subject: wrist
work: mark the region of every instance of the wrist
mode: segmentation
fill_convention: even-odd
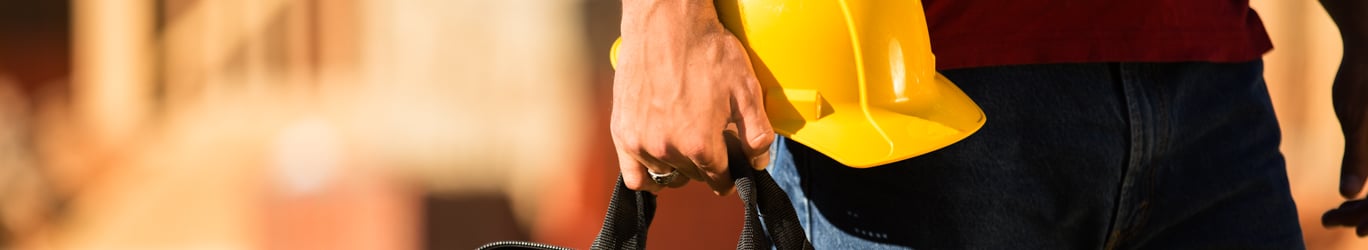
[[[712,0],[624,0],[623,5],[621,32],[624,40],[639,36],[668,36],[691,37],[722,29]]]

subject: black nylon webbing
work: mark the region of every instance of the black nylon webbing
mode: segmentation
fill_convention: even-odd
[[[745,222],[737,248],[750,250],[780,249],[813,249],[807,238],[787,195],[783,191],[766,171],[751,169],[748,163],[735,161],[739,157],[733,157],[731,172],[739,195],[745,207]],[[625,186],[621,176],[619,176],[603,226],[591,249],[645,249],[646,236],[655,210],[655,196],[648,192],[632,191]],[[761,219],[766,230],[761,230]]]
[[[645,243],[648,229],[654,215],[655,205],[655,196],[649,192],[631,190],[626,187],[621,176],[619,176],[611,198],[601,231],[592,244],[591,249],[645,249]]]
[[[777,245],[777,249],[813,249],[802,227],[795,211],[787,194],[783,191],[766,171],[757,171],[753,178],[755,183],[757,183],[755,192],[757,197],[756,202],[769,235],[769,239]]]

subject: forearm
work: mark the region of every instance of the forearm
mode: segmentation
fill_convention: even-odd
[[[1345,55],[1368,56],[1368,1],[1360,0],[1320,0],[1320,1],[1338,27],[1343,41]]]

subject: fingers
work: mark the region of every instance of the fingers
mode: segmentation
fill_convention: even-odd
[[[1362,200],[1346,201],[1339,207],[1326,212],[1322,218],[1322,224],[1327,227],[1338,226],[1354,226],[1359,224],[1363,219],[1368,218],[1368,201]]]
[[[1362,200],[1355,200],[1343,203],[1340,207],[1331,210],[1325,213],[1322,218],[1322,224],[1326,227],[1355,227],[1356,234],[1360,237],[1368,236],[1368,201]]]
[[[690,179],[706,182],[716,195],[724,195],[733,192],[733,183],[728,171],[727,150],[722,133],[711,133],[715,135],[701,140],[691,140],[679,141],[678,146],[663,147],[662,149],[648,148],[637,154],[619,152],[620,167],[626,184],[633,190],[642,190],[656,192],[666,187],[674,188],[684,186]],[[668,184],[663,186],[654,182],[650,173],[663,174],[673,172],[681,175]]]
[[[649,179],[649,175],[645,173],[646,169],[644,165],[628,154],[619,150],[617,155],[620,171],[625,184],[630,190],[642,191],[657,192],[664,187]]]
[[[1347,152],[1343,158],[1340,188],[1339,192],[1344,198],[1352,199],[1356,197],[1363,187],[1364,179],[1362,174],[1364,171],[1360,170],[1359,164],[1355,164],[1353,158],[1356,157]]]
[[[1345,141],[1345,151],[1343,156],[1340,192],[1344,197],[1349,198],[1357,197],[1364,187],[1365,177],[1368,177],[1368,124],[1364,118],[1368,118],[1368,111],[1363,93],[1368,90],[1368,76],[1350,68],[1349,60],[1359,60],[1347,57],[1345,63],[1341,65],[1340,72],[1337,76],[1332,87],[1332,101],[1335,113],[1339,120]]]
[[[662,184],[656,181],[654,176],[675,174],[676,176],[670,178],[669,183],[664,183],[663,187],[674,188],[678,188],[683,186],[689,182],[692,177],[689,176],[693,168],[678,167],[681,164],[670,163],[661,161],[659,157],[647,156],[642,156],[638,155],[637,159],[651,159],[642,165],[646,168],[646,180],[657,185]]]
[[[707,139],[701,147],[693,147],[681,152],[691,160],[704,177],[703,179],[717,195],[726,195],[733,192],[734,186],[728,167],[729,165],[727,157],[726,145],[722,133],[715,133],[712,137]]]
[[[674,178],[671,182],[666,185],[665,186],[669,188],[679,188],[684,186],[690,182],[690,179],[685,177],[681,175],[681,176]]]
[[[1357,197],[1364,187],[1365,175],[1368,174],[1368,152],[1364,152],[1368,147],[1364,142],[1359,142],[1363,138],[1353,138],[1356,136],[1346,136],[1345,150],[1342,163],[1342,168],[1340,188],[1340,194],[1344,197],[1350,199]]]
[[[747,86],[743,86],[742,91],[736,99],[735,110],[733,119],[736,125],[735,134],[742,143],[742,149],[754,169],[763,170],[768,166],[770,158],[769,153],[771,145],[774,140],[774,132],[764,107],[764,94],[758,82],[753,81]]]
[[[652,170],[658,173],[666,173],[669,171],[675,171],[679,174],[683,175],[682,179],[689,179],[701,181],[706,181],[706,178],[702,171],[697,168],[692,160],[685,156],[673,147],[646,153],[641,158],[650,159],[646,161],[646,165],[667,166],[659,169],[672,169],[670,170]]]
[[[1363,222],[1356,227],[1356,235],[1361,238],[1367,236],[1368,236],[1368,222]]]

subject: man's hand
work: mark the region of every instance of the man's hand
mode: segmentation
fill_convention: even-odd
[[[1323,5],[1339,28],[1344,44],[1344,55],[1332,90],[1334,108],[1341,125],[1345,138],[1345,150],[1343,158],[1340,191],[1341,195],[1351,200],[1344,203],[1339,207],[1325,213],[1322,219],[1325,226],[1339,226],[1356,227],[1356,233],[1361,237],[1368,235],[1368,200],[1354,200],[1363,189],[1368,172],[1368,44],[1364,44],[1368,39],[1368,3],[1358,0],[1321,0]]]
[[[733,192],[733,182],[728,172],[727,148],[722,136],[736,136],[753,166],[758,169],[767,166],[769,158],[768,151],[774,135],[764,110],[762,91],[743,46],[735,36],[724,28],[718,20],[712,0],[630,1],[623,2],[622,41],[618,48],[611,130],[618,153],[620,169],[627,187],[636,190],[658,191],[666,186],[675,187],[684,185],[688,180],[679,178],[667,185],[660,185],[648,178],[647,169],[659,174],[675,172],[694,180],[706,181],[716,194],[723,195]]]
[[[1365,177],[1368,177],[1368,119],[1368,86],[1368,56],[1346,56],[1343,60],[1332,89],[1333,93],[1333,103],[1336,114],[1341,123],[1342,131],[1345,137],[1345,150],[1342,163],[1342,178],[1340,193],[1347,198],[1355,198],[1364,187]]]
[[[1345,151],[1343,156],[1340,192],[1345,198],[1354,199],[1362,191],[1368,171],[1368,119],[1368,93],[1368,56],[1355,56],[1345,55],[1333,86],[1333,101],[1336,114],[1340,121],[1345,138]],[[1323,221],[1324,226],[1340,226],[1357,227],[1357,235],[1362,236],[1368,235],[1368,200],[1351,200],[1324,214]]]

